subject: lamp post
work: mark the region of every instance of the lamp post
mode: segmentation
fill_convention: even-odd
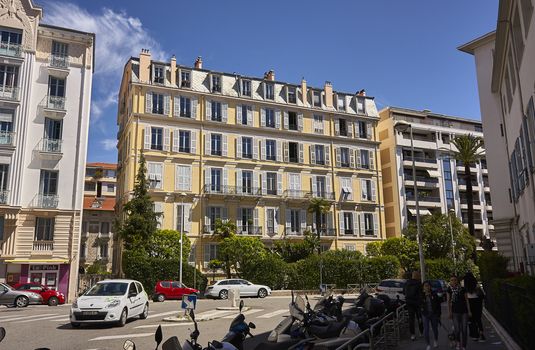
[[[184,202],[184,198],[186,194],[182,192],[180,193],[181,201],[181,216],[180,220],[181,220],[180,241],[180,251],[179,272],[179,282],[181,287],[182,287],[183,267],[183,241],[184,221],[185,213]]]
[[[453,232],[452,221],[451,216],[455,214],[455,210],[450,208],[448,218],[449,216],[449,222],[451,239],[452,247],[452,255],[454,263],[454,266],[457,266],[456,265],[455,246]]]
[[[397,122],[394,128],[400,131],[404,131],[408,129],[410,132],[411,152],[412,164],[413,187],[416,210],[417,239],[419,254],[420,274],[422,283],[425,280],[425,264],[423,252],[423,240],[421,231],[418,192],[417,188],[416,173],[415,157],[414,153],[413,132],[412,125],[406,122]]]

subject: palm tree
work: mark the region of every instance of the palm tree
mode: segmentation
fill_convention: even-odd
[[[232,237],[236,234],[237,228],[236,224],[230,220],[226,220],[216,219],[215,224],[213,236],[219,241]],[[231,274],[229,258],[226,256],[223,257],[227,278],[231,279]]]
[[[472,176],[470,166],[478,161],[481,157],[484,144],[483,138],[470,134],[465,135],[458,135],[452,140],[452,144],[458,149],[454,153],[454,158],[463,164],[465,169],[464,179],[466,184],[466,196],[468,211],[468,229],[471,236],[475,238],[474,217],[473,199]],[[476,253],[474,249],[473,256],[473,260],[476,261]]]
[[[316,234],[319,242],[320,236],[321,218],[322,214],[325,214],[330,212],[331,203],[326,200],[327,199],[321,198],[312,198],[309,203],[308,212],[311,213],[315,213]],[[318,244],[318,253],[321,253],[321,244]]]

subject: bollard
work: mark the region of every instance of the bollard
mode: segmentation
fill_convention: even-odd
[[[237,308],[240,302],[240,293],[239,289],[235,288],[230,288],[229,291],[229,298],[231,302],[231,306],[234,308]]]

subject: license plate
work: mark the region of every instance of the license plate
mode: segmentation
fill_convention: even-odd
[[[84,311],[83,310],[82,315],[98,315],[98,311]]]

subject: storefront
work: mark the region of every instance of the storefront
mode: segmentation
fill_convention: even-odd
[[[6,279],[9,284],[34,282],[63,293],[68,298],[70,264],[67,264],[62,261],[54,261],[23,263],[18,264],[12,261],[8,265]]]

